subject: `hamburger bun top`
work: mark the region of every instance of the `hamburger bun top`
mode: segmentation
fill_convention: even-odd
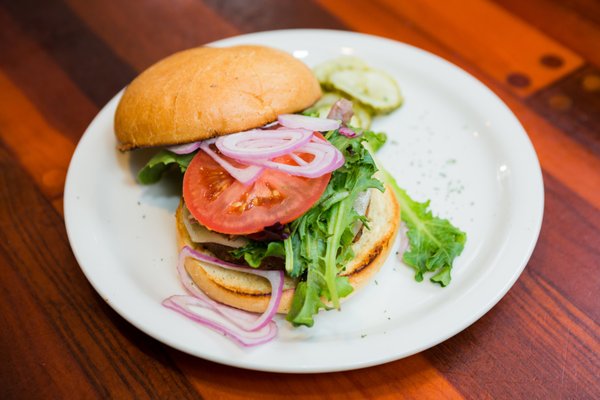
[[[125,90],[115,113],[115,131],[121,150],[129,150],[134,148],[182,144],[259,127],[275,120],[279,114],[293,113],[309,107],[321,96],[320,84],[306,65],[286,52],[266,47],[245,45],[225,48],[199,47],[176,53],[154,64],[133,80]]]
[[[379,269],[387,257],[398,229],[400,218],[400,209],[392,189],[386,188],[384,194],[373,188],[371,199],[367,213],[370,229],[363,228],[360,238],[352,244],[355,256],[345,267],[342,276],[348,276],[350,283],[355,290],[365,285]],[[271,293],[271,286],[265,278],[259,276],[237,271],[227,270],[214,265],[204,263],[188,257],[185,262],[185,268],[196,285],[211,298],[219,302],[236,308],[254,312],[264,312],[269,302]],[[183,213],[181,204],[176,214],[177,224],[177,235],[179,247],[189,246],[209,254],[201,245],[193,244],[182,220]],[[279,313],[287,313],[290,308],[296,283],[286,275],[283,294],[278,310]]]

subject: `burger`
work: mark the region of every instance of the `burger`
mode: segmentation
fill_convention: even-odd
[[[262,319],[268,319],[276,312],[286,314],[291,324],[312,326],[314,315],[321,309],[339,308],[340,301],[370,280],[385,260],[398,228],[400,210],[393,190],[388,190],[377,177],[377,167],[368,149],[373,134],[368,131],[360,132],[347,125],[352,112],[343,101],[335,104],[328,118],[316,118],[297,114],[314,104],[321,96],[320,84],[306,65],[285,52],[262,46],[237,46],[225,48],[201,47],[180,52],[158,62],[139,75],[125,90],[116,111],[114,124],[119,149],[125,151],[146,147],[157,147],[159,152],[140,173],[140,182],[155,182],[168,169],[174,166],[183,172],[181,203],[176,212],[176,235],[181,250],[180,271],[186,287],[194,297],[171,299],[166,305],[190,315],[188,305],[196,304],[230,316],[237,312],[223,311],[227,307],[262,314]]]

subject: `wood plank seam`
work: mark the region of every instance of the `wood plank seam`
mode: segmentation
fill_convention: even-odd
[[[55,258],[54,253],[55,248],[48,248],[45,242],[40,242],[39,247],[44,255],[44,259],[36,260],[36,266],[42,271],[44,276],[61,295],[61,299],[78,318],[95,344],[99,346],[102,352],[110,361],[111,365],[120,365],[126,368],[130,375],[137,383],[137,387],[142,388],[149,397],[156,393],[149,391],[151,385],[147,385],[147,370],[141,370],[139,365],[119,355],[114,349],[127,347],[120,345],[115,347],[109,343],[106,333],[115,331],[110,329],[108,319],[96,317],[89,313],[88,306],[81,307],[86,303],[85,299],[76,299],[81,293],[68,289],[73,285],[78,285],[63,274],[58,274],[49,266],[54,265],[61,265],[61,260]],[[47,303],[59,312],[52,319],[49,313],[45,314],[47,320],[62,337],[64,342],[72,349],[71,354],[75,356],[79,365],[96,387],[103,388],[102,372],[95,367],[95,363],[87,357],[87,349],[82,347],[78,341],[74,340],[77,336],[70,328],[68,323],[61,324],[57,323],[61,316],[60,309],[50,300],[40,298],[36,289],[37,285],[31,280],[32,274],[23,273],[18,276],[30,290],[31,294],[42,308],[47,308],[42,305]],[[16,170],[16,163],[14,159],[11,160],[3,142],[0,140],[0,166],[2,170],[14,175]],[[41,207],[50,208],[50,213],[56,212],[49,201],[40,193],[36,184],[30,180],[24,185],[31,185],[32,195],[37,197]],[[17,222],[12,225],[20,230],[19,238],[38,237],[37,232],[28,230],[33,229],[33,225],[22,225]],[[15,259],[16,254],[10,253],[6,259],[14,266],[27,265],[26,261],[22,259]],[[122,380],[125,387],[131,387],[132,382],[126,379],[118,368],[114,370]],[[45,218],[62,220],[59,213],[52,215],[45,211]],[[14,218],[21,213],[17,210],[4,209],[10,211],[7,215]],[[118,344],[120,335],[113,332],[112,336]],[[64,243],[61,247],[68,250],[68,245]],[[7,173],[2,173],[0,177],[5,177]],[[12,247],[20,246],[13,242]],[[92,288],[85,289],[91,293]],[[37,258],[38,254],[30,253]],[[107,309],[106,305],[102,303],[103,308]],[[66,237],[63,230],[62,238]],[[64,230],[55,227],[51,229]],[[0,247],[6,253],[4,246]],[[96,332],[103,332],[99,336]]]
[[[425,32],[439,32],[441,28],[446,33],[437,36],[439,41],[459,52],[472,63],[480,65],[488,75],[500,82],[508,83],[507,88],[519,96],[525,96],[553,82],[581,65],[582,61],[579,56],[501,7],[487,0],[452,0],[443,3],[435,0],[422,0],[418,2],[408,2],[398,3],[392,0],[378,0],[386,5],[389,11],[399,18],[409,19]],[[561,63],[560,68],[546,68],[540,61],[544,52],[560,59]]]

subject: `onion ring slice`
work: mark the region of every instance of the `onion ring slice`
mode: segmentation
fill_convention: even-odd
[[[338,120],[323,118],[312,117],[296,114],[283,114],[278,116],[278,122],[283,126],[290,128],[300,128],[315,131],[324,132],[334,130],[339,128],[342,123]]]
[[[310,178],[316,178],[333,171],[344,164],[344,158],[342,153],[336,148],[327,142],[319,139],[320,140],[314,140],[306,144],[294,152],[296,157],[292,157],[299,165],[281,163],[271,160],[244,160],[245,163],[277,170],[285,172],[292,175]],[[309,154],[313,155],[313,160],[301,162],[295,159],[299,158],[299,154]]]
[[[209,146],[215,142],[215,138],[201,142],[200,149],[207,153],[210,157],[222,167],[234,178],[246,186],[254,182],[260,175],[264,168],[257,166],[250,165],[245,168],[239,168],[235,167],[230,163],[221,157],[214,151]]]
[[[185,144],[167,147],[167,150],[179,155],[182,155],[191,153],[201,147],[202,142],[198,141],[198,142],[187,143]]]
[[[309,142],[312,138],[313,132],[305,129],[292,129],[260,130],[259,129],[219,137],[215,143],[220,152],[227,156],[240,161],[256,159],[270,159],[284,155],[289,153]]]
[[[260,329],[272,321],[273,317],[276,313],[281,300],[283,291],[284,275],[283,271],[268,271],[239,266],[235,264],[226,262],[214,257],[197,251],[188,246],[184,246],[180,252],[178,264],[177,268],[180,279],[187,291],[194,296],[202,299],[209,303],[221,314],[229,319],[236,325],[245,330],[250,331]],[[209,297],[196,286],[187,272],[184,265],[185,261],[189,257],[204,262],[219,266],[226,269],[258,275],[268,279],[272,287],[272,295],[266,310],[262,315],[258,317],[254,314],[227,306],[213,300]]]
[[[277,325],[274,323],[268,324],[262,328],[254,331],[250,331],[244,330],[233,324],[229,320],[214,312],[200,312],[191,308],[194,306],[207,310],[217,311],[202,299],[193,296],[185,295],[175,295],[168,298],[162,302],[163,306],[171,309],[183,315],[192,320],[219,332],[245,347],[254,346],[265,343],[273,339],[277,334]]]

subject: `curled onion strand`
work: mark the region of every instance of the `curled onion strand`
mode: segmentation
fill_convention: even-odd
[[[289,128],[300,128],[315,131],[324,132],[334,130],[339,128],[341,124],[339,120],[323,118],[312,117],[296,114],[283,114],[278,116],[278,122],[283,126]]]
[[[312,141],[299,148],[295,153],[296,157],[291,157],[300,165],[294,165],[277,162],[273,160],[259,160],[245,161],[250,164],[277,170],[288,173],[292,175],[301,176],[309,178],[316,178],[331,172],[340,167],[344,162],[344,158],[339,150],[327,142],[320,141]],[[298,154],[310,154],[314,156],[312,160],[307,162],[298,160]]]
[[[216,162],[222,167],[234,178],[244,185],[249,185],[255,181],[261,174],[264,168],[257,166],[250,165],[243,169],[235,167],[210,148],[210,146],[216,140],[212,139],[202,142],[200,148],[206,153]]]
[[[219,137],[216,141],[216,146],[224,155],[240,161],[258,159],[270,159],[287,154],[304,145],[312,138],[313,132],[308,130],[300,129],[293,129],[261,130],[256,129],[231,135]]]
[[[168,298],[161,303],[165,306],[185,316],[190,319],[214,330],[233,340],[244,347],[254,346],[265,343],[273,339],[277,333],[277,327],[275,323],[268,324],[259,330],[249,332],[229,323],[226,319],[222,318],[218,315],[197,311],[191,307],[195,306],[205,310],[214,310],[211,306],[202,300],[196,297],[187,295],[176,295]]]
[[[197,251],[188,246],[184,246],[180,253],[177,268],[179,277],[184,287],[191,296],[173,296],[163,302],[165,306],[179,312],[185,316],[210,328],[218,331],[235,340],[245,346],[249,346],[264,343],[274,337],[277,329],[273,318],[276,313],[282,298],[284,281],[284,271],[267,271],[244,267],[229,263]],[[260,316],[219,303],[209,297],[197,287],[185,269],[185,261],[188,257],[226,269],[258,275],[268,279],[271,285],[271,297],[266,310]],[[224,319],[226,323],[189,309],[191,305],[207,308],[218,314]],[[261,332],[265,337],[258,335],[260,339],[255,344],[254,340],[257,335],[253,332]]]
[[[193,152],[200,148],[202,142],[194,142],[190,143],[167,147],[167,151],[168,150],[176,154],[181,155],[188,154]]]

